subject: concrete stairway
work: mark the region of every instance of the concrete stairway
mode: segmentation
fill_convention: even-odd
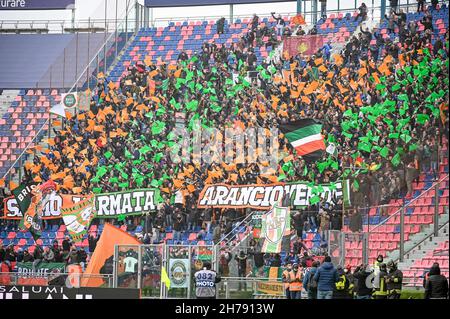
[[[441,243],[449,240],[449,225],[448,223],[440,229],[438,236],[433,236],[427,239],[412,250],[405,256],[407,258],[403,262],[399,263],[399,268],[403,270],[410,269],[413,264],[418,260],[422,259],[431,251],[437,248]]]

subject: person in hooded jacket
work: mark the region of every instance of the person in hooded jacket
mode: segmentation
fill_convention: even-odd
[[[317,295],[317,299],[332,299],[334,290],[335,284],[339,279],[339,277],[335,268],[331,261],[331,256],[326,256],[323,263],[314,275],[314,279],[316,280],[318,284]]]
[[[317,281],[314,280],[314,276],[317,271],[317,270],[320,265],[319,261],[314,261],[311,268],[307,271],[304,277],[303,282],[303,286],[306,291],[308,295],[308,299],[317,299]]]
[[[429,272],[428,277],[425,284],[425,290],[424,299],[448,299],[449,293],[449,287],[448,282],[446,277],[441,274],[440,268],[438,263],[434,263]]]
[[[349,290],[350,285],[350,281],[341,265],[338,265],[336,269],[339,279],[335,284],[334,290],[333,293],[333,299],[351,299],[351,296]]]
[[[390,260],[387,265],[388,271],[388,275],[386,281],[388,292],[388,299],[400,299],[401,291],[402,287],[403,275],[402,271],[399,270],[396,263],[391,260]]]
[[[23,262],[32,262],[34,260],[32,255],[29,253],[28,249],[25,249],[23,253]]]
[[[367,284],[367,277],[369,277],[373,272],[370,267],[371,266],[362,264],[356,268],[353,275],[356,280],[357,280],[356,299],[371,299],[372,293],[372,287],[368,287]]]

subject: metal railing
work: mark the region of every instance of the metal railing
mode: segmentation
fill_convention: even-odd
[[[372,232],[376,229],[382,226],[388,222],[390,220],[395,217],[400,215],[403,209],[407,208],[424,196],[431,190],[435,190],[436,186],[440,185],[443,181],[448,180],[449,176],[450,175],[446,175],[445,177],[436,182],[426,190],[421,193],[421,194],[414,198],[405,205],[398,209],[396,212],[385,219],[377,225],[371,229],[369,226],[368,233]],[[392,206],[390,205],[382,205],[385,206]]]
[[[248,233],[248,224],[252,219],[253,213],[255,212],[253,212],[248,215],[242,220],[234,226],[232,230],[228,233],[223,235],[220,240],[218,244],[220,246],[226,246],[231,242],[237,237],[239,233],[239,229],[243,227],[247,228],[246,229],[244,233]]]
[[[22,20],[10,19],[0,20],[0,33],[5,32],[33,32],[33,30],[41,30],[46,33],[66,33],[83,32],[105,32],[114,31],[116,26],[122,19],[112,18],[104,19],[79,19],[74,21],[70,19],[41,20],[37,19]],[[188,16],[150,18],[149,25],[156,27],[167,26],[170,22],[216,21],[224,15],[199,15],[187,17]],[[312,6],[305,1],[301,13],[304,17],[307,23],[315,23],[320,16],[320,8],[314,10]],[[336,8],[327,10],[327,15],[352,13],[358,10],[359,2],[355,2],[349,7],[341,7],[338,0]],[[368,7],[368,15],[370,19],[379,19],[382,7],[379,4],[379,0],[368,0],[366,3]],[[398,8],[403,9],[407,12],[414,12],[417,8],[417,2],[414,0],[400,0]],[[252,14],[240,14],[233,15],[231,23],[236,23],[236,20],[250,19]],[[298,14],[295,12],[276,12],[285,18],[292,18]],[[271,18],[271,13],[257,14],[261,18]],[[386,5],[386,13],[391,8]],[[448,4],[447,0],[440,2]],[[129,19],[130,23],[135,19]],[[144,8],[144,10],[149,10],[149,8]],[[230,23],[229,16],[227,21]]]

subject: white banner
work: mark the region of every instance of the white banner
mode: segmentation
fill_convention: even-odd
[[[189,272],[189,259],[169,259],[169,278],[171,282],[171,288],[188,288]]]

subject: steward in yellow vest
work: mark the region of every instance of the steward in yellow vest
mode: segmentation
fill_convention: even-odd
[[[293,269],[290,271],[289,276],[289,289],[291,297],[291,299],[301,299],[301,295],[302,285],[303,278],[302,273],[297,263],[293,263]]]
[[[290,285],[289,281],[290,279],[290,273],[292,270],[292,265],[291,263],[287,263],[286,265],[286,269],[283,271],[282,276],[282,280],[285,293],[287,299],[291,299],[289,287]]]

